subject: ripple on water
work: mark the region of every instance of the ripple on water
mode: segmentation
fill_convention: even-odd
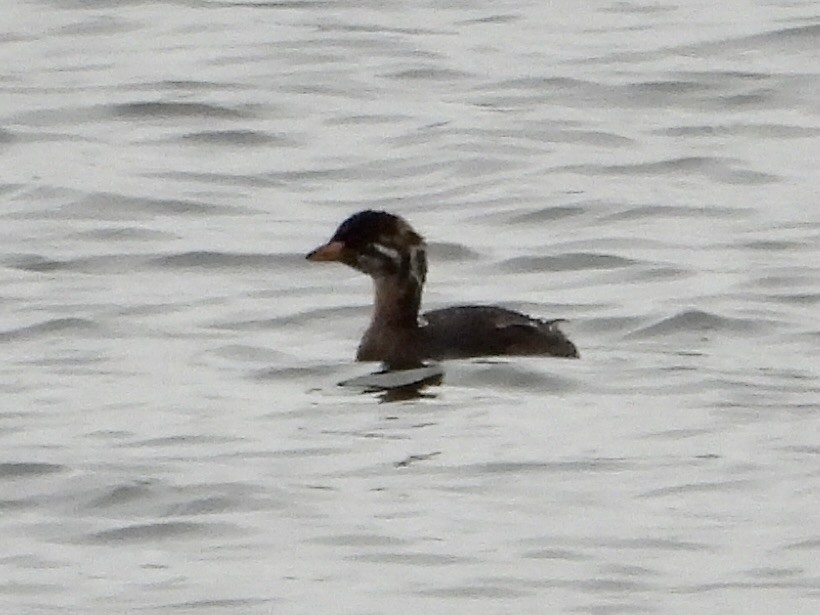
[[[88,534],[82,537],[78,542],[95,544],[116,546],[125,543],[138,543],[163,542],[170,539],[181,539],[188,540],[196,536],[203,536],[212,537],[229,535],[237,531],[237,526],[225,523],[210,523],[186,521],[167,521],[163,522],[142,524],[128,524]]]
[[[134,221],[154,220],[158,215],[192,217],[201,216],[232,215],[255,212],[253,210],[239,206],[223,206],[195,200],[173,199],[160,199],[148,197],[138,197],[115,193],[97,192],[81,195],[72,202],[38,210],[23,210],[10,213],[6,217],[17,219],[54,219],[87,220],[96,222],[125,220]]]
[[[313,308],[304,309],[294,313],[269,318],[246,320],[235,320],[212,323],[211,327],[215,329],[238,330],[246,330],[251,331],[275,329],[288,326],[306,324],[313,322],[325,322],[329,320],[338,320],[364,317],[368,311],[365,305],[360,306],[345,306]]]
[[[159,240],[167,241],[175,239],[178,237],[175,233],[136,226],[111,226],[107,227],[101,227],[69,233],[67,237],[82,240],[90,240],[104,242],[122,242],[126,241],[143,242]]]
[[[190,132],[177,137],[168,138],[169,141],[179,140],[196,144],[218,145],[227,147],[248,146],[283,147],[292,147],[298,145],[293,139],[280,135],[257,130],[207,130],[209,131]]]
[[[516,584],[507,580],[508,585],[498,584],[499,580],[478,579],[474,585],[459,585],[441,588],[419,590],[415,593],[420,595],[441,598],[487,600],[513,599],[531,595],[534,591],[511,587]]]
[[[211,251],[193,251],[159,256],[151,256],[139,254],[114,254],[59,260],[36,255],[25,255],[13,257],[8,263],[9,267],[23,271],[42,273],[57,271],[72,271],[86,273],[130,274],[143,269],[183,270],[188,269],[215,270],[236,269],[247,271],[264,270],[286,270],[303,264],[305,257],[301,254],[277,254],[221,252]]]
[[[730,219],[753,215],[753,208],[737,208],[723,207],[711,205],[707,206],[690,206],[655,204],[631,207],[606,215],[602,220],[613,221],[643,220],[650,218],[662,218],[666,219],[677,218],[691,218],[698,219],[709,218]]]
[[[609,254],[587,253],[570,253],[553,256],[528,256],[516,257],[503,261],[497,265],[501,270],[516,273],[523,273],[545,271],[611,270],[635,265],[638,261],[631,259]]]
[[[141,102],[128,103],[109,105],[110,112],[116,117],[124,119],[142,119],[146,118],[161,119],[195,118],[200,119],[246,119],[251,117],[249,113],[228,107],[202,103],[175,102],[147,101]]]
[[[56,335],[76,334],[94,331],[99,331],[99,326],[91,320],[80,318],[55,318],[36,324],[0,332],[0,342],[8,342],[22,340],[28,340],[43,337],[50,337]]]
[[[800,52],[816,50],[817,39],[820,34],[820,25],[812,24],[811,25],[782,28],[763,33],[711,41],[678,47],[676,51],[696,55],[700,55],[712,58],[721,53],[734,53],[741,51],[760,53],[767,48],[782,54],[784,52]],[[741,76],[748,73],[735,73]]]
[[[553,548],[548,548],[544,549],[535,549],[522,553],[522,557],[526,559],[562,560],[567,561],[582,561],[591,559],[590,556],[574,550]]]
[[[13,462],[9,463],[0,463],[0,480],[8,480],[22,478],[28,478],[48,475],[64,471],[68,469],[61,465],[48,463],[34,462]]]
[[[580,216],[589,213],[598,207],[601,203],[592,202],[563,205],[542,207],[537,209],[523,213],[513,214],[505,212],[505,221],[512,224],[520,224],[527,225],[536,224],[544,222],[552,222],[558,220]]]
[[[611,473],[617,473],[637,467],[639,463],[635,460],[611,458],[591,458],[590,459],[548,462],[493,462],[474,464],[460,467],[457,472],[469,475],[506,474],[518,475],[528,473],[555,473],[562,474],[573,473],[584,474],[592,472]]]
[[[37,255],[27,255],[15,257],[7,266],[23,271],[42,273],[61,271],[72,271],[86,273],[114,273],[129,274],[143,267],[147,260],[146,256],[127,254],[111,254],[103,256],[84,257],[62,260],[54,259]]]
[[[462,71],[445,68],[432,67],[407,69],[383,75],[383,77],[400,80],[411,81],[421,80],[424,81],[444,81],[448,83],[454,81],[466,79],[475,75]]]
[[[305,255],[292,253],[288,254],[237,253],[210,251],[192,251],[150,258],[149,262],[151,266],[163,269],[232,269],[236,268],[250,270],[280,269],[303,264]]]
[[[714,157],[698,157],[694,156],[669,159],[652,162],[638,162],[630,164],[593,164],[569,165],[552,168],[555,171],[573,172],[593,177],[603,175],[643,175],[655,177],[659,175],[698,175],[719,183],[732,184],[755,185],[779,182],[782,178],[773,174],[738,167],[738,162]]]
[[[408,540],[389,535],[370,533],[362,533],[360,534],[336,534],[316,537],[308,540],[309,543],[338,546],[361,547],[374,547],[399,546],[411,544]]]
[[[0,129],[0,145],[13,143],[17,140],[17,136],[14,132],[4,129]]]
[[[757,319],[729,318],[699,310],[687,310],[666,318],[654,324],[636,330],[627,335],[627,338],[645,339],[689,332],[716,332],[753,333],[765,330],[769,325]]]
[[[465,564],[477,561],[473,558],[467,558],[454,555],[446,555],[434,553],[412,552],[381,552],[377,553],[365,553],[352,555],[345,558],[347,560],[380,564],[387,564],[426,567],[433,567],[457,564]]]
[[[729,137],[738,136],[752,138],[777,139],[810,138],[820,135],[820,128],[783,124],[761,123],[745,123],[740,122],[728,124],[705,124],[686,126],[679,126],[655,130],[654,133],[672,137]]]
[[[645,491],[635,496],[642,498],[653,498],[704,493],[710,493],[745,492],[759,484],[759,481],[738,479],[738,480],[715,481],[692,483],[688,483],[666,487],[662,487]]]
[[[477,260],[480,255],[478,252],[460,243],[434,241],[428,243],[428,253],[430,261],[441,262],[456,262]]]
[[[485,366],[478,364],[471,364],[468,369],[460,371],[458,379],[460,384],[471,385],[483,387],[489,386],[504,390],[518,389],[529,392],[547,391],[556,394],[579,389],[580,383],[570,378],[550,373],[543,369],[538,370],[525,368],[522,361],[517,363],[504,365],[496,364]],[[556,366],[555,373],[560,369]]]
[[[73,496],[71,505],[87,515],[108,518],[115,516],[122,516],[132,519],[144,517],[199,517],[205,515],[220,515],[231,511],[281,508],[285,504],[269,493],[263,492],[253,484],[237,482],[233,483],[218,483],[210,482],[178,485],[170,484],[157,480],[143,480],[110,485]]]

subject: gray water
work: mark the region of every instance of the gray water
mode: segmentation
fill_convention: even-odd
[[[4,1],[0,73],[0,287],[2,364],[0,423],[0,613],[21,613],[493,613],[815,614],[820,604],[820,1],[498,2],[306,1],[260,2]],[[348,269],[303,261],[344,217],[362,208],[385,208],[405,216],[429,240],[431,270],[424,304],[497,303],[546,317],[563,317],[583,359],[510,358],[446,363],[443,383],[402,401],[336,385],[376,368],[351,360],[371,305],[369,280]]]

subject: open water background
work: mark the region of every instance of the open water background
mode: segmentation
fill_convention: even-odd
[[[816,614],[820,608],[820,3],[814,1],[301,1],[263,2],[4,0],[0,55],[0,613],[346,613]],[[548,317],[564,316],[582,360],[512,359],[447,363],[444,384],[399,403],[335,385],[372,367],[351,361],[371,305],[369,281],[352,271],[302,260],[346,215],[368,206],[404,214],[431,243],[426,306],[495,302]]]

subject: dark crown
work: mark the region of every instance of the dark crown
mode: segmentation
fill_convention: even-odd
[[[332,240],[342,242],[351,249],[359,249],[369,244],[378,243],[400,247],[423,244],[423,238],[412,229],[409,224],[399,217],[384,211],[366,210],[352,215],[341,224],[333,235]]]

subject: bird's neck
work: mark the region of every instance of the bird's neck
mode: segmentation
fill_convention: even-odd
[[[375,300],[370,328],[378,330],[393,330],[398,329],[405,330],[409,329],[414,330],[418,328],[418,320],[422,291],[422,285],[416,278],[409,276],[385,276],[374,279]]]
[[[418,367],[422,364],[423,352],[423,342],[418,320],[418,316],[422,287],[414,280],[385,277],[375,279],[375,303],[371,322],[358,348],[357,359],[361,361],[380,361],[387,369],[406,369]]]
[[[419,311],[423,286],[427,273],[426,256],[423,244],[411,247],[406,253],[399,254],[400,258],[384,269],[388,272],[373,276],[375,295],[372,319],[359,347],[357,359],[367,361],[381,361],[388,369],[403,369],[420,366],[423,353],[423,336],[419,324]]]

